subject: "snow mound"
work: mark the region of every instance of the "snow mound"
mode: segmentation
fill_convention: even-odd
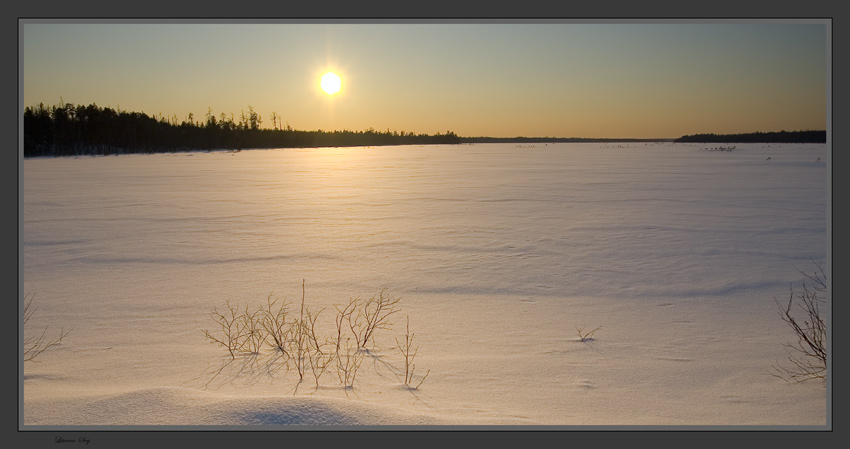
[[[309,426],[430,425],[453,424],[445,419],[353,400],[319,397],[292,396],[286,397],[234,397],[192,389],[172,387],[159,387],[97,397],[43,400],[28,402],[25,411],[25,421],[35,426],[58,422],[68,425],[101,426],[273,426]]]

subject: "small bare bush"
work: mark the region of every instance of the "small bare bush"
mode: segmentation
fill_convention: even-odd
[[[320,310],[315,313],[311,312],[308,307],[304,307],[302,320],[298,324],[303,336],[303,351],[306,355],[307,362],[306,366],[309,367],[315,381],[316,387],[318,390],[320,377],[326,372],[334,360],[335,354],[328,349],[329,343],[327,339],[320,338],[317,332],[317,325],[318,317],[324,309]]]
[[[364,359],[364,355],[359,349],[359,345],[351,343],[351,337],[343,337],[347,333],[344,329],[344,324],[352,322],[352,316],[356,311],[357,301],[352,299],[346,307],[335,306],[338,312],[335,319],[336,327],[336,332],[332,340],[335,348],[336,372],[341,385],[347,389],[353,388],[357,372]]]
[[[24,337],[24,362],[32,361],[45,351],[61,343],[68,334],[63,327],[60,331],[58,336],[51,338],[46,335],[50,326],[45,326],[40,334],[34,336]],[[25,297],[24,312],[24,330],[26,333],[26,326],[38,308],[32,306],[35,294]]]
[[[588,332],[584,332],[581,328],[576,327],[577,333],[581,342],[586,342],[593,339],[593,334],[594,336],[595,332],[601,329],[601,327],[598,327]]]
[[[220,345],[226,348],[233,359],[235,359],[236,353],[241,351],[245,344],[246,340],[245,318],[239,313],[238,308],[231,305],[229,301],[226,301],[227,312],[220,312],[216,309],[211,313],[211,317],[219,326],[219,330],[218,334],[214,334],[207,330],[203,331],[206,337],[211,343]]]
[[[317,346],[315,350],[308,353],[308,363],[315,382],[316,389],[318,389],[321,376],[332,366],[336,356],[334,352],[326,351],[328,352],[323,351],[323,347]]]
[[[826,303],[826,277],[820,264],[815,263],[816,268],[814,272],[808,273],[798,269],[798,271],[811,281],[811,286],[803,282],[800,290],[795,290],[791,283],[788,302],[784,306],[776,300],[780,313],[781,319],[789,325],[795,333],[797,341],[785,343],[788,365],[783,366],[777,365],[773,367],[772,374],[787,381],[801,382],[814,379],[822,379],[826,378],[827,358],[826,343],[827,339],[826,330],[826,324],[820,310],[820,306]]]
[[[291,351],[296,370],[299,376],[299,382],[302,380],[307,369],[308,357],[308,342],[307,327],[304,320],[305,308],[305,285],[302,279],[302,297],[300,313],[298,320],[293,325],[294,335],[291,341]]]
[[[247,353],[251,355],[258,355],[265,344],[267,340],[267,333],[263,326],[262,319],[263,315],[261,310],[257,310],[249,313],[247,306],[245,312],[240,316],[243,322],[242,326],[245,331],[245,343],[244,348]]]
[[[273,299],[271,293],[258,309],[239,308],[226,301],[226,309],[220,313],[216,308],[210,315],[218,325],[217,332],[203,331],[208,340],[227,349],[233,362],[237,354],[259,355],[264,347],[270,346],[272,350],[280,353],[282,357],[270,359],[269,366],[283,367],[287,373],[292,367],[299,377],[295,389],[296,394],[300,383],[311,375],[318,390],[321,377],[329,371],[335,371],[342,386],[347,390],[353,388],[359,369],[368,353],[366,345],[374,346],[376,331],[390,327],[389,317],[399,311],[398,304],[400,299],[387,295],[385,288],[369,299],[352,299],[343,307],[336,305],[335,332],[329,337],[321,336],[319,319],[324,309],[314,312],[307,306],[305,283],[302,279],[302,298],[298,315],[289,312],[289,304],[284,300]],[[409,324],[405,345],[398,345],[405,357],[406,372],[405,385],[412,383],[416,349],[411,348],[413,337],[409,332]]]
[[[346,389],[353,389],[357,373],[365,357],[365,353],[361,351],[356,344],[352,344],[350,338],[347,338],[344,344],[340,344],[340,350],[337,354],[336,361],[337,375],[342,386]]]
[[[403,344],[396,339],[397,346],[405,360],[405,370],[404,383],[407,387],[415,390],[419,388],[430,372],[430,369],[416,386],[412,386],[413,379],[415,368],[414,360],[418,350],[418,346],[412,349],[414,334],[410,334],[409,325],[409,317],[408,315],[406,328],[405,341]]]
[[[289,341],[290,348],[289,352],[292,356],[292,360],[299,377],[299,384],[309,371],[313,376],[317,390],[320,379],[332,364],[337,352],[331,352],[328,347],[332,344],[325,338],[320,338],[317,328],[317,320],[324,309],[314,313],[306,305],[305,284],[302,280],[302,298],[299,318],[291,324],[291,332],[293,336]]]
[[[287,321],[288,305],[284,299],[278,306],[278,299],[272,300],[272,295],[270,294],[267,299],[266,307],[262,309],[260,318],[261,324],[267,335],[274,349],[282,353],[283,356],[288,356],[287,349],[290,336],[291,327]]]
[[[365,349],[370,342],[374,343],[374,333],[379,329],[385,329],[389,327],[388,317],[400,310],[397,306],[401,298],[395,298],[386,294],[386,287],[376,295],[367,300],[356,298],[345,308],[343,313],[348,322],[349,327],[355,338],[358,348]]]

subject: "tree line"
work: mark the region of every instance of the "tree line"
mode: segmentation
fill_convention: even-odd
[[[520,136],[518,137],[460,137],[461,143],[519,143],[523,144],[544,143],[610,143],[617,142],[626,143],[649,142],[671,142],[675,139],[651,139],[629,138],[588,138],[570,137],[566,138],[560,137],[528,137]]]
[[[686,135],[676,140],[676,142],[725,143],[826,143],[827,139],[826,130],[816,130],[794,131],[788,132],[783,130],[779,132],[759,132],[739,134],[704,134]]]
[[[276,148],[398,145],[409,144],[460,144],[460,138],[452,131],[432,135],[390,131],[380,132],[372,128],[362,131],[306,131],[294,130],[272,113],[273,128],[261,128],[262,117],[250,106],[237,117],[223,113],[216,117],[210,109],[203,120],[196,120],[191,112],[182,122],[175,117],[151,116],[141,112],[129,112],[93,104],[86,106],[67,103],[51,106],[39,105],[25,108],[23,120],[24,130],[24,157],[47,156],[97,155],[174,152],[209,150],[230,150]]]

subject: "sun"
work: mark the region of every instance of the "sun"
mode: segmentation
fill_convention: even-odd
[[[322,76],[321,81],[321,87],[328,95],[332,95],[336,93],[340,90],[341,86],[341,81],[339,76],[332,72],[328,72]]]

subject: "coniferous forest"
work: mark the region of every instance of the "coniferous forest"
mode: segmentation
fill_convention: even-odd
[[[153,117],[144,113],[123,111],[91,104],[87,106],[65,103],[60,105],[27,107],[24,112],[24,157],[150,153],[210,150],[230,150],[275,148],[396,145],[409,144],[460,144],[460,138],[452,131],[432,135],[393,131],[380,132],[371,128],[364,131],[295,131],[273,114],[271,128],[261,128],[262,118],[250,106],[237,117],[223,113],[216,117],[210,110],[203,120],[195,120],[192,114],[180,122],[176,117]]]
[[[676,140],[676,142],[721,143],[826,143],[827,137],[825,130],[787,131],[783,131],[777,132],[758,132],[742,134],[704,134],[686,135]]]

